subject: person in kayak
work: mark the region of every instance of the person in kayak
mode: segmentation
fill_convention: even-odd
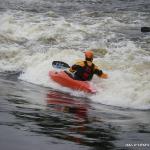
[[[92,51],[90,50],[86,51],[85,52],[85,59],[84,61],[80,61],[76,63],[72,66],[69,69],[70,72],[73,73],[74,73],[74,78],[75,80],[88,81],[92,80],[94,74],[96,74],[98,77],[105,78],[105,79],[108,78],[108,75],[101,70],[92,62],[93,60],[93,55],[94,55]]]

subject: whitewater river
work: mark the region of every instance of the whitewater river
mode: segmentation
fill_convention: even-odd
[[[0,149],[5,150],[106,150],[127,150],[133,149],[146,150],[150,149],[150,33],[141,33],[141,27],[146,26],[150,27],[150,0],[55,0],[0,0]],[[71,65],[78,60],[84,59],[84,51],[87,49],[93,49],[95,55],[94,62],[105,72],[109,74],[108,80],[101,79],[95,76],[91,83],[97,89],[97,93],[92,95],[62,87],[50,79],[48,75],[49,70],[56,70],[51,66],[52,61],[57,60],[66,62]]]

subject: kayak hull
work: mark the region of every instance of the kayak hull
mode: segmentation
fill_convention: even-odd
[[[56,71],[49,71],[49,76],[52,80],[65,87],[67,87],[74,90],[82,91],[88,93],[96,93],[96,90],[88,83],[90,82],[84,81],[75,80],[68,75],[68,74],[63,71],[58,72]]]

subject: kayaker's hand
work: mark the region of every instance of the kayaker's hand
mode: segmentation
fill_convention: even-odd
[[[106,79],[108,78],[108,74],[104,73],[99,77]]]

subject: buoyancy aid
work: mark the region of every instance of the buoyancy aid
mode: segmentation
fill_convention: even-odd
[[[93,62],[91,66],[88,65],[87,61],[84,61],[84,66],[82,67],[80,67],[76,70],[75,75],[77,78],[78,79],[84,81],[88,81],[92,79],[94,72],[94,66]]]

